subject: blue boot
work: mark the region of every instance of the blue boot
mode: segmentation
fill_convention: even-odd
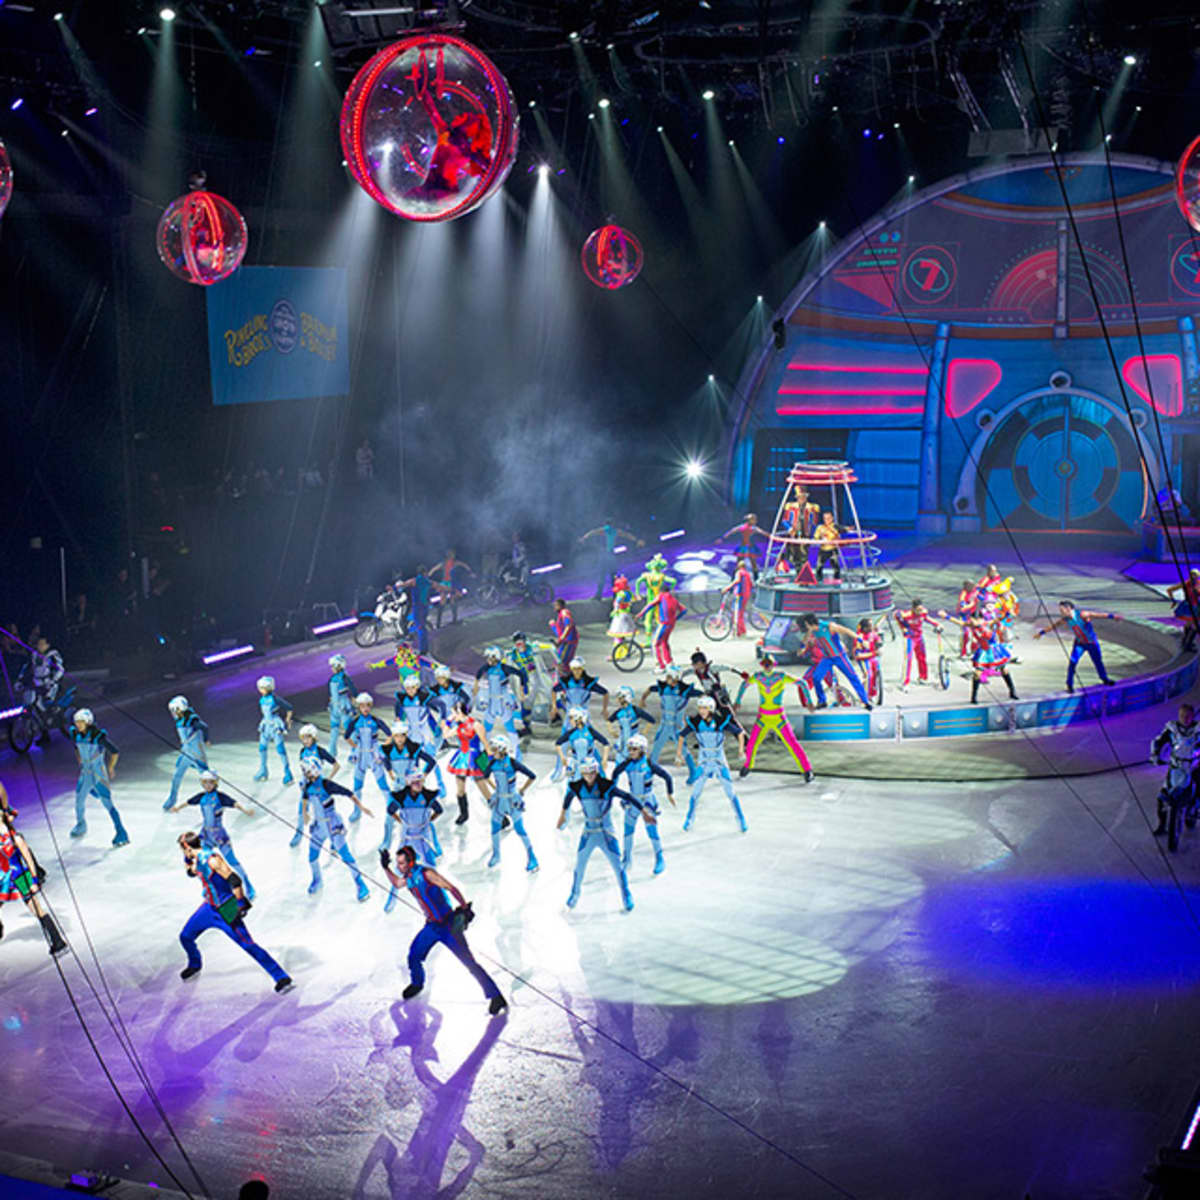
[[[76,824],[70,831],[70,838],[80,838],[86,835],[87,831],[87,825],[85,821],[80,820]]]
[[[539,868],[539,864],[532,850],[529,850],[526,871],[529,873],[537,872]]]

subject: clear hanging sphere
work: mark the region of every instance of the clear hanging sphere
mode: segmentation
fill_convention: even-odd
[[[643,250],[637,238],[620,226],[609,224],[594,230],[585,241],[581,255],[584,270],[590,280],[599,287],[610,290],[618,289],[632,282],[638,276],[643,264]]]
[[[1183,216],[1193,230],[1200,231],[1200,137],[1197,137],[1185,150],[1178,161],[1176,169],[1176,195],[1178,205]]]
[[[13,191],[13,173],[10,159],[4,142],[0,139],[0,217],[3,216]]]
[[[491,60],[472,44],[450,35],[427,33],[406,38],[375,54],[358,73],[346,93],[341,112],[340,131],[343,154],[353,179],[376,201],[390,211],[409,220],[429,222],[455,219],[479,206],[503,185],[517,153],[519,118],[508,82]]]
[[[231,275],[241,263],[247,246],[247,226],[239,211],[228,201],[212,192],[197,189],[179,197],[164,210],[157,229],[156,242],[160,258],[171,272],[187,282],[203,286],[209,286]]]

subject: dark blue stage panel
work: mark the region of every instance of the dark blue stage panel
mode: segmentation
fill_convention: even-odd
[[[349,392],[349,354],[346,271],[342,268],[245,267],[207,292],[210,369],[214,406],[339,395]]]

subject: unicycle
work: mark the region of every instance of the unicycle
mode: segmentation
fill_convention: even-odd
[[[615,641],[610,655],[613,665],[622,672],[631,672],[637,670],[643,663],[645,651],[641,644],[632,635]]]
[[[951,659],[944,651],[942,633],[938,629],[937,634],[938,651],[937,670],[938,684],[943,691],[949,688],[951,680]]]

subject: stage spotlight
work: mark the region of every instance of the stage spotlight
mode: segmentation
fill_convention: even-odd
[[[893,124],[893,128],[898,130],[899,128],[900,130],[900,123],[898,122],[894,122]]]
[[[69,131],[64,127],[60,132],[60,136],[65,138],[69,135]]]
[[[762,303],[764,299],[763,295],[759,294],[756,298],[757,303]]]
[[[1105,139],[1104,139],[1106,143],[1110,143],[1112,140],[1112,134],[1110,133],[1105,135]]]
[[[537,169],[537,172],[540,177],[544,178],[548,175],[550,170],[549,165],[545,163],[540,163]]]
[[[729,139],[727,144],[731,147],[733,147],[735,143],[733,139]]]
[[[313,62],[313,66],[316,68],[320,68],[323,64],[322,60],[318,59]]]
[[[707,377],[708,382],[710,383],[714,382],[714,375],[710,373]]]
[[[569,33],[569,40],[573,42],[577,42],[580,36],[578,32],[573,31]]]
[[[871,128],[863,128],[863,137],[868,138],[871,136],[872,132]]]
[[[706,89],[702,94],[702,98],[707,101],[711,101],[715,96],[715,92],[711,89]]]
[[[595,118],[595,113],[594,112],[588,114],[588,119],[590,120],[594,120]]]
[[[1135,55],[1131,54],[1126,54],[1123,59],[1124,64],[1128,66],[1133,66],[1137,64],[1137,59]]]
[[[913,175],[909,175],[908,178],[908,183],[911,183],[910,184],[915,182],[915,176]]]
[[[165,22],[170,22],[174,20],[176,16],[175,10],[169,7],[164,7],[159,14],[161,20]]]
[[[53,19],[58,22],[64,21],[64,14],[61,12],[57,12],[53,14]]]
[[[659,133],[662,133],[664,128],[661,124],[656,127],[656,131]]]
[[[610,42],[606,44],[606,50],[610,51],[614,50],[614,43]]]
[[[693,460],[688,460],[685,466],[685,471],[686,475],[689,480],[696,480],[702,477],[704,473],[704,467],[703,463]]]
[[[782,135],[777,138],[777,144],[781,145],[785,144],[785,139]]]
[[[603,97],[598,100],[598,106],[603,109],[607,109],[610,105],[609,98]]]
[[[10,104],[10,110],[15,111],[22,107],[24,103],[24,98],[19,96],[14,98]]]
[[[147,27],[141,25],[137,31],[138,36],[144,36],[147,32]]]
[[[823,219],[819,223],[818,228],[822,230],[826,229],[826,223]]]
[[[532,109],[536,108],[536,100],[531,99],[528,103],[528,108]]]
[[[90,117],[95,115],[99,112],[98,107],[93,106],[86,109],[83,115],[86,117]]]

